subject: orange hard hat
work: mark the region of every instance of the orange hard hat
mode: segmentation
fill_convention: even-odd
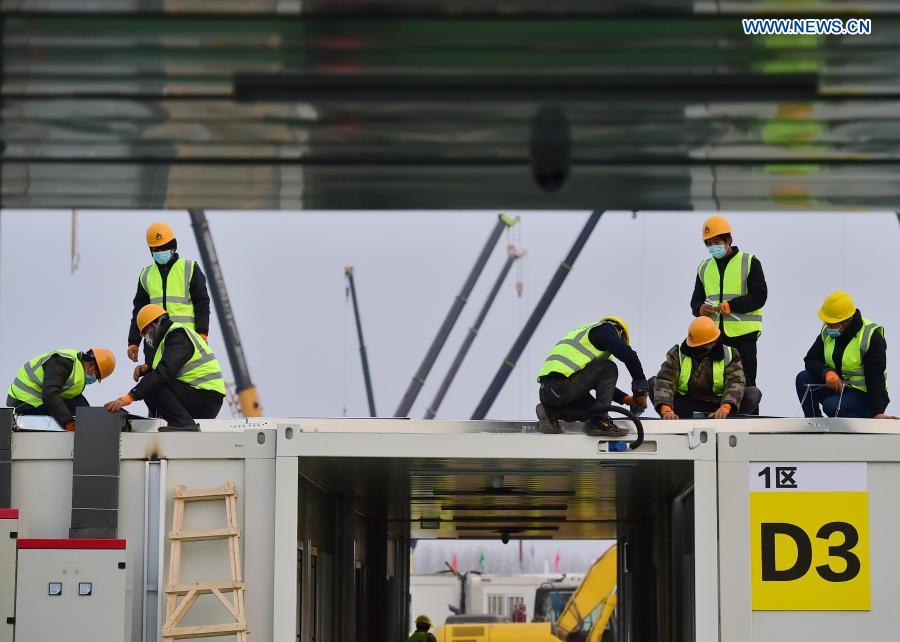
[[[146,235],[147,245],[152,248],[166,245],[175,239],[175,234],[169,225],[163,222],[156,222],[147,227]]]
[[[144,329],[150,324],[161,317],[167,314],[166,310],[159,305],[150,303],[141,308],[137,315],[136,322],[139,332],[143,333]]]
[[[697,347],[711,343],[718,339],[721,333],[713,320],[708,317],[702,316],[696,318],[690,323],[686,343],[690,347]]]
[[[705,220],[702,229],[702,238],[705,242],[707,240],[723,234],[730,234],[732,231],[731,227],[726,218],[719,215],[714,215]]]
[[[104,348],[98,348],[94,347],[90,351],[96,363],[99,373],[98,380],[102,380],[111,375],[115,368],[116,362],[113,352]]]

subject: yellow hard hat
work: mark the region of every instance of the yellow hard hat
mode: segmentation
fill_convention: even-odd
[[[415,621],[415,625],[424,624],[430,627],[432,626],[432,622],[428,616],[423,614],[416,617]]]
[[[170,226],[163,222],[156,222],[147,227],[146,235],[147,245],[152,248],[166,245],[175,239],[175,235]]]
[[[702,316],[694,319],[689,326],[686,342],[689,347],[697,347],[711,343],[718,339],[721,333],[713,320],[708,317]]]
[[[702,229],[702,238],[704,241],[723,234],[730,234],[732,231],[731,227],[726,218],[719,215],[715,215],[708,218],[704,223]]]
[[[601,319],[600,322],[611,321],[619,325],[623,329],[624,335],[624,341],[630,345],[630,335],[629,328],[621,318],[612,316],[608,316]]]
[[[98,380],[102,380],[111,375],[115,368],[116,362],[114,355],[110,350],[103,348],[95,348],[90,349],[99,372]]]
[[[818,312],[819,318],[826,323],[838,323],[850,318],[854,315],[857,309],[850,294],[842,290],[838,290],[828,295]]]
[[[136,322],[139,332],[143,333],[144,330],[148,325],[167,313],[165,309],[158,305],[150,303],[141,308],[137,315]]]

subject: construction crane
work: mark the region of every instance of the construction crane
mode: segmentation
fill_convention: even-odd
[[[227,352],[233,373],[242,416],[255,417],[262,416],[262,410],[256,389],[251,380],[246,359],[238,332],[236,322],[227,293],[223,274],[204,210],[189,210],[199,252],[208,277],[208,286],[216,308]]]
[[[358,338],[361,361],[370,417],[377,417],[374,398],[373,388],[370,373],[366,349],[364,341],[360,316],[357,299],[353,274],[354,268],[351,266],[345,267],[344,272],[348,282],[348,293],[352,300],[356,327]]]

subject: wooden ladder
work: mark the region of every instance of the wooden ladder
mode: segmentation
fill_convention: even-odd
[[[246,642],[249,633],[244,608],[244,595],[245,587],[242,577],[240,558],[240,531],[237,527],[236,504],[237,493],[234,482],[228,480],[222,488],[195,490],[188,490],[182,485],[176,486],[173,497],[174,501],[172,530],[169,534],[170,550],[168,581],[165,591],[166,597],[166,618],[161,630],[164,642],[183,639],[203,637],[236,636],[237,642]],[[231,580],[187,583],[181,584],[180,579],[183,542],[227,540],[228,544]],[[225,500],[226,528],[184,531],[185,504],[189,502]],[[233,617],[234,622],[188,626],[178,626],[201,595],[213,594]],[[233,601],[226,599],[223,593],[232,593]]]

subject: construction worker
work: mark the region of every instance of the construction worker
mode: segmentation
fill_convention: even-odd
[[[153,362],[135,367],[134,378],[137,383],[129,393],[105,404],[107,410],[115,413],[134,401],[143,399],[152,412],[169,423],[159,431],[198,431],[195,419],[208,419],[216,417],[223,403],[225,390],[221,369],[214,355],[200,335],[187,325],[173,321],[168,313],[159,305],[149,303],[138,312],[137,323],[141,336],[154,352]]]
[[[805,369],[798,374],[796,380],[797,394],[806,417],[821,417],[823,412],[829,416],[868,418],[895,418],[884,414],[889,402],[886,384],[886,343],[883,327],[864,318],[847,292],[835,291],[827,297],[817,313],[824,325],[805,358]]]
[[[127,356],[132,361],[137,362],[141,337],[136,321],[137,312],[146,305],[152,303],[160,305],[171,315],[171,320],[189,327],[199,333],[206,341],[209,330],[210,302],[205,278],[197,262],[180,258],[177,252],[177,242],[174,232],[165,222],[155,222],[146,229],[146,240],[154,262],[141,271],[133,304],[132,318],[129,330]],[[145,359],[149,364],[153,357],[152,350],[145,344]]]
[[[758,410],[761,394],[757,388],[746,386],[741,357],[738,350],[723,343],[721,331],[709,317],[698,317],[690,323],[686,340],[669,350],[659,372],[653,380],[653,404],[660,416],[665,419],[693,418],[694,413],[701,413],[708,418],[723,419],[734,414],[753,414]]]
[[[691,304],[691,308],[695,317],[705,316],[713,319],[722,331],[721,342],[739,351],[743,365],[747,386],[756,386],[757,366],[757,342],[762,330],[762,309],[767,299],[767,286],[760,260],[752,254],[741,252],[737,246],[732,245],[732,228],[723,216],[712,216],[705,221],[702,228],[702,238],[710,255],[698,268]]]
[[[640,414],[647,408],[648,384],[638,355],[630,346],[629,332],[625,322],[616,317],[606,317],[576,328],[563,337],[550,352],[538,374],[540,404],[535,408],[541,431],[545,433],[561,433],[560,419],[568,421],[586,421],[585,432],[592,436],[624,436],[628,429],[617,427],[600,407],[609,406],[613,401],[630,406],[633,412]],[[618,370],[612,356],[625,364],[632,378],[632,395],[617,389]]]
[[[416,617],[415,621],[416,631],[407,638],[407,642],[437,642],[435,637],[429,630],[432,626],[432,622],[428,616],[423,614]]]
[[[115,357],[110,350],[102,348],[92,348],[83,352],[67,349],[53,350],[30,360],[22,366],[8,391],[7,406],[13,408],[19,415],[50,415],[69,432],[75,430],[75,408],[90,405],[83,395],[84,387],[107,378],[115,370]]]

